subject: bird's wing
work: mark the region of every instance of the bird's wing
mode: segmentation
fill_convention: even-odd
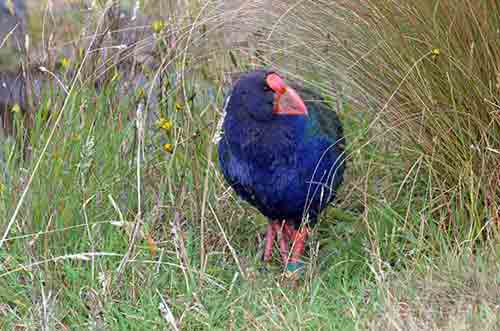
[[[300,88],[299,92],[305,103],[308,109],[309,116],[310,118],[306,130],[306,135],[309,137],[314,137],[321,136],[329,140],[331,144],[334,144],[340,150],[342,150],[345,143],[345,137],[344,139],[342,124],[336,112],[330,104],[323,98],[316,93],[304,88]]]

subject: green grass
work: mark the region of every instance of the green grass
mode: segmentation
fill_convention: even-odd
[[[127,65],[115,76],[115,64],[127,63],[129,54],[109,52],[106,57],[83,56],[89,41],[73,40],[71,66],[65,74],[49,66],[69,88],[71,75],[82,69],[69,95],[48,89],[42,94],[30,132],[31,159],[23,160],[23,129],[28,123],[15,113],[16,134],[0,146],[8,175],[0,174],[0,234],[7,238],[0,250],[0,329],[55,329],[164,330],[175,324],[179,330],[413,330],[498,329],[498,248],[495,231],[492,220],[479,231],[467,218],[482,204],[472,205],[484,191],[467,190],[467,184],[448,187],[435,164],[413,150],[420,145],[409,145],[403,134],[377,111],[377,105],[387,99],[387,94],[371,94],[365,104],[356,87],[331,81],[328,76],[342,77],[347,72],[327,59],[350,59],[337,48],[316,52],[306,44],[330,40],[313,28],[325,24],[321,16],[310,17],[321,3],[323,15],[339,18],[327,2],[305,3],[288,12],[290,20],[282,20],[284,26],[274,26],[272,37],[262,41],[259,59],[313,85],[322,92],[343,120],[349,154],[347,175],[334,207],[325,212],[314,232],[307,250],[308,263],[303,278],[297,281],[285,278],[278,260],[265,268],[259,260],[266,220],[229,190],[219,171],[213,141],[228,77],[225,72],[251,68],[256,60],[243,48],[233,49],[234,59],[229,58],[222,39],[216,3],[191,2],[166,30],[154,37],[145,35],[139,45],[153,44],[152,58],[163,65],[156,67],[140,63],[136,69],[149,83],[162,76],[153,90],[143,85],[124,95],[119,89],[129,82]],[[149,94],[158,98],[144,112],[143,131],[138,129],[137,117]],[[342,36],[352,27],[324,25],[325,30]],[[174,126],[166,131],[154,124],[161,117],[170,119]],[[99,90],[94,85],[102,68],[108,69]],[[86,31],[96,30],[100,9],[95,9],[95,16]],[[357,76],[355,82],[370,92],[369,86]],[[286,1],[277,3],[277,9],[290,9]],[[163,15],[172,3],[167,1],[161,5]],[[172,312],[173,323],[165,312],[165,303]],[[164,151],[165,143],[173,144],[173,152]],[[179,47],[168,48],[173,36]],[[33,175],[26,197],[21,197]],[[410,57],[415,48],[404,48]],[[404,73],[408,66],[394,66]],[[289,21],[299,30],[290,29]]]

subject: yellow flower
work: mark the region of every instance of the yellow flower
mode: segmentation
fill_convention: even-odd
[[[145,98],[146,96],[146,90],[145,92],[144,88],[140,87],[142,88],[139,88],[137,92],[137,96],[140,98]]]
[[[167,119],[163,117],[160,117],[158,121],[156,123],[157,127],[162,129],[166,131],[168,131],[173,128],[173,125],[172,121]]]
[[[176,111],[181,111],[183,109],[183,105],[179,103],[176,103],[175,107]]]
[[[439,48],[434,48],[433,50],[432,48],[431,55],[432,59],[435,60],[440,54],[441,53]]]
[[[17,103],[15,104],[14,104],[11,110],[11,112],[16,113],[20,113],[21,109],[20,105]]]
[[[164,30],[166,26],[166,22],[165,21],[160,19],[161,20],[157,20],[153,21],[151,26],[153,31],[154,32],[158,34]]]
[[[61,65],[64,69],[68,69],[70,65],[71,62],[70,59],[66,58],[67,57],[62,57],[60,61]]]
[[[162,125],[161,128],[167,131],[171,129],[173,127],[173,123],[169,120],[165,120]]]
[[[163,148],[166,152],[171,153],[173,152],[174,147],[171,143],[167,143],[163,145]]]

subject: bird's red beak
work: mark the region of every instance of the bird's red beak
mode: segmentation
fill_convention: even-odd
[[[275,92],[275,96],[273,113],[280,115],[298,115],[307,116],[308,112],[305,103],[295,90],[290,87],[284,82],[280,76],[274,73],[270,73],[266,78],[267,85]]]

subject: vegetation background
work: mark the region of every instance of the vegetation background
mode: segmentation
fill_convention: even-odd
[[[489,330],[500,330],[500,279],[498,234],[500,223],[500,65],[498,0],[279,0],[217,1],[213,0],[105,1],[27,1],[27,16],[19,17],[20,26],[0,40],[0,113],[2,120],[0,155],[0,322],[1,330],[164,330]],[[299,282],[284,278],[278,260],[265,272],[260,262],[265,219],[231,192],[218,171],[215,143],[224,95],[238,72],[267,65],[319,91],[344,122],[349,152],[348,175],[334,207],[325,212],[309,243],[307,269]],[[16,15],[13,1],[6,0],[3,15]]]

